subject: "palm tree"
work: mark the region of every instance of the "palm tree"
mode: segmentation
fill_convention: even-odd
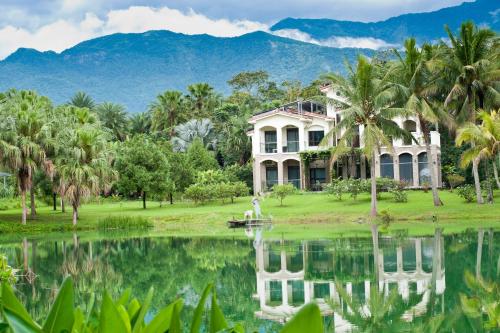
[[[247,134],[248,129],[248,123],[245,117],[231,117],[227,122],[223,124],[222,137],[222,142],[223,148],[226,152],[225,156],[235,156],[235,160],[239,165],[243,165],[247,162],[251,155],[251,141]]]
[[[96,104],[92,97],[86,93],[81,91],[79,91],[74,95],[68,103],[70,105],[80,108],[86,108],[90,110],[94,110]]]
[[[149,109],[152,114],[152,129],[155,131],[165,131],[169,130],[169,135],[172,139],[175,133],[175,125],[183,120],[184,102],[184,98],[181,92],[177,91],[167,91],[162,94],[158,95],[155,101],[151,104]]]
[[[86,125],[75,127],[68,130],[61,134],[60,140],[64,140],[67,142],[59,148],[56,164],[61,180],[64,185],[64,195],[71,204],[73,209],[73,225],[76,225],[78,217],[78,209],[84,199],[92,195],[97,195],[108,187],[115,176],[115,172],[111,168],[112,156],[109,144],[107,140],[106,135],[99,127],[87,123]]]
[[[19,190],[21,194],[22,206],[22,223],[26,224],[27,211],[26,202],[26,192],[31,189],[34,172],[39,168],[47,168],[45,146],[48,135],[47,117],[47,113],[51,106],[50,102],[46,97],[40,96],[32,91],[21,91],[11,90],[6,94],[2,100],[0,111],[2,115],[2,121],[0,125],[0,162],[16,174]],[[34,199],[31,206],[34,208]]]
[[[390,87],[381,80],[382,74],[382,68],[378,65],[369,61],[364,56],[359,56],[356,70],[347,64],[348,78],[335,74],[328,74],[323,77],[332,83],[347,100],[343,105],[342,117],[336,128],[329,133],[327,137],[342,135],[337,146],[334,150],[332,161],[337,159],[350,149],[349,145],[358,134],[358,128],[363,131],[361,137],[363,154],[371,163],[371,210],[370,215],[374,218],[377,214],[377,200],[375,170],[375,160],[380,151],[381,147],[385,146],[392,150],[391,138],[412,137],[408,133],[399,127],[392,119],[400,114],[401,110],[393,107],[395,103],[394,93],[388,89]]]
[[[140,113],[132,115],[129,119],[129,125],[130,133],[133,134],[146,134],[150,132],[151,126],[151,116],[149,112],[142,112],[144,113]]]
[[[451,124],[448,114],[434,103],[434,98],[439,88],[437,75],[430,70],[428,63],[432,59],[433,53],[433,48],[427,44],[423,45],[422,49],[417,49],[415,38],[410,38],[405,41],[405,51],[404,58],[397,50],[393,50],[397,58],[387,74],[388,80],[392,82],[392,87],[397,93],[401,99],[403,106],[402,114],[416,117],[421,129],[426,150],[428,167],[431,172],[431,183],[434,206],[438,206],[442,205],[437,189],[438,183],[437,176],[432,170],[434,169],[431,151],[431,130],[433,125],[442,122],[448,125]]]
[[[193,107],[193,110],[198,118],[206,116],[215,108],[217,101],[217,97],[215,93],[213,88],[207,83],[197,83],[188,86],[188,93],[189,91],[188,99],[191,103]]]
[[[500,152],[500,114],[494,111],[489,114],[483,111],[479,113],[480,125],[471,122],[466,124],[458,130],[456,141],[456,145],[460,146],[465,143],[468,143],[472,146],[462,154],[461,161],[461,166],[466,168],[472,161],[475,184],[476,195],[478,204],[482,204],[483,201],[477,168],[481,160],[486,160],[486,164],[492,159],[494,164],[496,157]],[[491,185],[490,187],[490,193],[488,197],[490,203],[493,199]]]
[[[449,27],[445,27],[447,32],[452,46],[449,66],[452,67],[456,74],[455,82],[448,94],[445,101],[445,106],[455,106],[453,114],[457,119],[460,124],[466,121],[475,122],[477,108],[484,109],[487,102],[490,102],[490,106],[497,107],[494,101],[498,102],[499,93],[491,84],[499,79],[498,66],[499,55],[498,50],[499,45],[494,32],[489,29],[478,29],[471,21],[462,23],[459,36],[454,36]]]
[[[206,148],[214,148],[216,144],[214,136],[213,127],[212,122],[208,119],[192,119],[185,123],[179,125],[175,127],[176,136],[172,138],[172,143],[174,151],[180,151],[185,152],[196,138],[200,139],[203,144]]]
[[[97,106],[96,111],[103,126],[107,128],[112,132],[115,139],[122,141],[125,139],[127,130],[127,114],[123,105],[108,102],[104,102]]]

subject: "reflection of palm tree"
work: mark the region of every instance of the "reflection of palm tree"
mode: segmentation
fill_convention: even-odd
[[[476,278],[479,279],[481,278],[481,269],[482,255],[482,251],[484,239],[484,229],[479,229],[478,234],[478,242],[476,258]]]

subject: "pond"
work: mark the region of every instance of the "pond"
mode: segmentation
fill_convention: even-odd
[[[349,329],[349,324],[329,307],[326,300],[333,299],[342,302],[337,286],[341,286],[347,293],[360,300],[367,300],[373,286],[389,291],[395,288],[404,299],[420,294],[420,302],[413,308],[415,315],[423,315],[430,307],[434,313],[448,313],[456,307],[459,293],[467,291],[464,281],[465,270],[493,280],[500,280],[500,232],[491,230],[472,231],[443,237],[438,229],[433,237],[384,236],[361,238],[345,238],[306,240],[269,239],[258,231],[253,239],[246,239],[242,230],[240,237],[231,239],[156,237],[128,237],[123,235],[59,236],[51,240],[22,239],[15,242],[1,241],[0,252],[6,255],[11,266],[20,269],[20,278],[17,284],[18,293],[34,318],[41,322],[64,276],[73,276],[77,290],[77,302],[85,309],[93,293],[98,297],[105,288],[115,297],[130,286],[135,296],[142,300],[151,286],[155,289],[153,309],[157,309],[180,297],[185,300],[184,322],[188,322],[206,284],[215,280],[219,302],[229,322],[243,322],[248,331],[274,332],[303,304],[313,300],[318,302],[326,324],[341,332]]]

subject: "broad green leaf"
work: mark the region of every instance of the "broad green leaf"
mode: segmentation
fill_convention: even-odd
[[[215,333],[227,328],[229,326],[228,325],[220,308],[217,303],[216,294],[215,288],[213,288],[212,297],[211,309],[210,314],[210,321],[209,332],[211,333]]]
[[[135,322],[141,308],[141,306],[138,300],[134,298],[129,304],[127,309],[129,317],[130,318],[132,323]]]
[[[165,332],[169,329],[172,321],[172,314],[174,309],[175,303],[173,303],[158,312],[158,313],[145,328],[144,333],[148,333]]]
[[[131,295],[132,290],[130,289],[132,288],[127,288],[123,293],[119,299],[116,303],[117,305],[121,305],[126,306],[126,304],[128,301]]]
[[[50,310],[42,329],[47,333],[57,333],[65,331],[70,332],[73,326],[74,318],[74,307],[73,284],[72,280],[69,276],[63,282],[55,300]]]
[[[124,306],[120,304],[116,307],[119,313],[122,318],[123,322],[125,325],[127,329],[126,333],[127,332],[129,333],[131,332],[131,328],[130,319],[128,315],[127,311]]]
[[[196,308],[193,316],[191,328],[190,332],[193,333],[198,333],[200,330],[203,315],[207,298],[213,286],[213,284],[208,284],[204,290]]]
[[[74,333],[79,333],[83,332],[85,317],[82,310],[79,307],[75,309],[74,314],[74,321],[73,326],[71,332]]]
[[[27,321],[17,313],[12,311],[7,308],[4,308],[4,315],[9,325],[10,329],[12,333],[42,333],[42,330],[38,327],[32,322]]]
[[[27,323],[34,327],[39,327],[31,318],[24,306],[20,302],[15,295],[10,285],[3,283],[2,286],[2,290],[1,299],[4,310],[8,310]]]
[[[101,307],[101,311],[99,321],[99,333],[108,333],[127,332],[127,327],[122,318],[114,303],[111,298],[107,292],[105,292],[103,298]]]
[[[319,308],[315,303],[309,303],[302,308],[283,328],[280,333],[301,333],[305,332],[310,333],[323,333],[323,323]]]
[[[481,316],[481,312],[480,311],[481,305],[479,300],[474,298],[469,298],[465,295],[464,294],[460,294],[461,308],[465,315],[472,318],[477,318]]]
[[[9,324],[4,322],[3,322],[1,323],[0,324],[0,332],[8,332],[9,326]]]
[[[142,305],[139,313],[133,327],[133,333],[139,333],[142,328],[144,321],[145,316],[150,307],[154,291],[155,290],[151,287]]]
[[[178,300],[175,304],[174,302],[174,307],[172,317],[172,322],[170,326],[169,333],[182,333],[181,323],[180,318],[180,314],[183,306],[183,302],[182,300]]]

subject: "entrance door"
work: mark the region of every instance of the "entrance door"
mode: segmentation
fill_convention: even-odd
[[[298,166],[288,166],[288,182],[292,184],[297,188],[300,189],[300,167]]]
[[[274,185],[278,184],[278,172],[277,167],[266,167],[266,183],[265,185],[266,189],[271,189]]]

